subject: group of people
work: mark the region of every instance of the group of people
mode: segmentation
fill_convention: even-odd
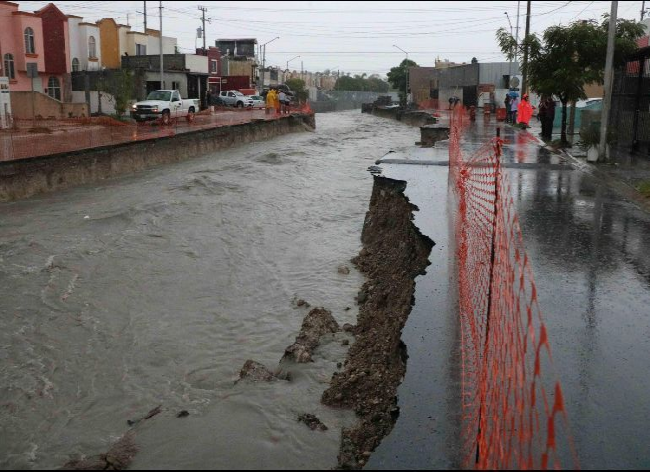
[[[266,114],[285,114],[289,113],[290,109],[290,98],[284,91],[279,89],[275,87],[271,87],[266,96]]]
[[[528,94],[523,94],[521,101],[516,93],[509,92],[506,96],[505,100],[506,112],[506,122],[513,124],[520,124],[525,127],[529,127],[529,123],[533,113],[533,108],[530,102]],[[538,114],[538,119],[542,125],[542,138],[550,140],[552,136],[553,123],[555,114],[555,103],[552,96],[544,95],[539,105]]]

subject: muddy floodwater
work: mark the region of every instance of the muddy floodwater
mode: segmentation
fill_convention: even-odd
[[[317,115],[317,131],[287,135],[109,181],[0,206],[0,468],[58,468],[71,458],[103,453],[122,435],[133,428],[139,450],[132,468],[265,468],[330,468],[336,465],[341,427],[354,421],[352,412],[329,409],[319,404],[319,398],[346,352],[344,332],[325,339],[312,363],[293,368],[292,382],[234,383],[245,360],[253,359],[273,369],[298,332],[307,310],[292,303],[294,296],[330,310],[340,324],[355,322],[358,310],[353,299],[364,279],[348,262],[361,248],[359,239],[373,184],[366,168],[392,148],[411,145],[420,137],[417,129],[355,111]],[[330,429],[314,432],[296,420],[303,413],[316,414]],[[162,413],[131,428],[126,420],[140,418],[160,404]],[[336,270],[341,263],[352,269],[348,276]],[[186,418],[175,417],[182,409],[190,413]]]

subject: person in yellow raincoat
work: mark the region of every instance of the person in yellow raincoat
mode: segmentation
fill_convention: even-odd
[[[533,109],[530,103],[528,94],[524,94],[520,103],[518,107],[517,116],[517,122],[523,124],[527,127],[529,126],[529,122],[532,116]]]
[[[275,109],[276,103],[277,98],[276,93],[274,88],[271,88],[268,92],[266,96],[266,111],[265,109],[266,114],[269,114]]]
[[[274,90],[274,106],[276,114],[280,114],[281,110],[280,107],[279,92],[276,88],[276,90]]]

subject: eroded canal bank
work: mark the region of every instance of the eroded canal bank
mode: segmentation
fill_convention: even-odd
[[[316,132],[289,134],[114,179],[0,205],[1,291],[3,313],[0,346],[1,397],[0,464],[5,468],[57,468],[70,460],[102,454],[129,431],[138,450],[131,468],[329,468],[337,466],[342,428],[356,425],[353,412],[320,404],[334,372],[350,370],[343,363],[352,337],[345,331],[323,336],[311,363],[290,365],[291,381],[235,383],[246,360],[253,359],[272,369],[295,339],[309,310],[297,300],[328,309],[340,326],[358,323],[356,301],[364,279],[349,261],[361,251],[360,237],[374,181],[365,168],[391,149],[413,145],[419,130],[354,111],[320,115]],[[364,289],[370,295],[362,306],[376,304],[373,292],[386,295],[394,285],[384,286],[370,278]],[[297,418],[306,414],[315,414],[329,429],[312,430]],[[408,276],[395,282],[404,288],[402,300],[410,302]],[[160,411],[145,421],[135,422],[160,406]],[[405,275],[421,270],[422,258]],[[370,272],[362,255],[358,265]],[[399,345],[399,333],[390,339]]]

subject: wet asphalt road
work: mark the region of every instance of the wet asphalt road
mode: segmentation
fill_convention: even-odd
[[[572,168],[571,162],[543,148],[532,134],[506,127],[501,130],[505,141],[503,160],[508,172],[528,254],[531,258],[542,311],[549,333],[556,374],[562,385],[572,433],[581,467],[585,469],[650,468],[650,434],[647,427],[650,407],[650,215],[611,190],[593,176]],[[394,430],[372,457],[368,465],[370,469],[445,468],[458,467],[458,416],[453,413],[458,406],[458,324],[453,308],[449,261],[453,255],[445,228],[446,212],[453,212],[446,195],[447,179],[446,167],[389,164],[382,167],[386,176],[407,180],[407,195],[419,208],[415,221],[422,231],[436,241],[427,275],[418,279],[415,307],[402,335],[409,354],[406,378],[399,391],[401,414]],[[464,149],[467,153],[495,135],[495,125],[478,122],[466,131]],[[444,158],[443,153],[432,151],[433,160]],[[570,469],[572,461],[565,456],[563,466]]]

